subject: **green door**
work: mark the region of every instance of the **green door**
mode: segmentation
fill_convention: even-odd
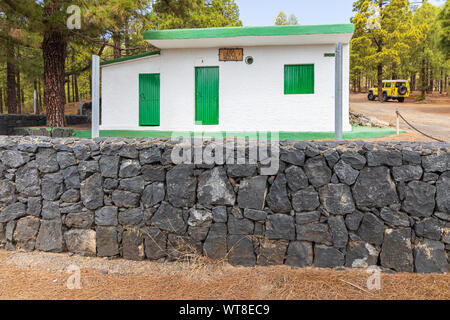
[[[195,96],[195,120],[196,124],[205,125],[219,125],[219,67],[197,67],[195,70],[196,91]]]
[[[160,126],[160,74],[139,74],[139,126]]]

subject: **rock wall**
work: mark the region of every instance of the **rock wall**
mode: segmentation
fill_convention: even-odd
[[[30,114],[0,114],[0,135],[7,135],[14,134],[16,128],[25,127],[42,126],[46,126],[46,115],[42,114],[38,115]],[[71,115],[66,115],[66,123],[69,125],[83,124],[88,122],[89,120],[87,116]]]
[[[262,164],[235,164],[213,165],[175,164],[170,160],[174,143],[164,139],[53,139],[42,137],[0,137],[0,241],[7,250],[37,250],[53,252],[71,252],[82,255],[143,260],[173,261],[203,254],[213,259],[227,259],[232,265],[287,265],[295,267],[347,267],[360,268],[374,265],[399,272],[449,272],[450,228],[450,145],[419,143],[313,142],[281,142],[278,173],[270,176],[261,175]]]

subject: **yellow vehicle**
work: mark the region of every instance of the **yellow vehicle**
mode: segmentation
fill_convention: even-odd
[[[404,102],[405,98],[409,96],[410,92],[410,88],[408,80],[384,80],[382,85],[383,89],[382,97],[383,101],[387,101],[390,99],[397,100],[400,102]],[[368,98],[370,101],[374,101],[378,96],[378,88],[370,88]]]

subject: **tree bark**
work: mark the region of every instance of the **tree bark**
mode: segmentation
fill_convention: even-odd
[[[78,102],[79,100],[79,93],[78,82],[78,78],[76,74],[74,74],[74,82],[75,88],[74,86],[75,94],[75,101]]]
[[[7,44],[7,100],[6,105],[7,103],[8,114],[13,114],[17,113],[17,100],[16,85],[15,56],[14,45],[10,39]]]
[[[24,114],[25,112],[25,101],[24,94],[24,90],[22,87],[21,92],[21,110]]]
[[[424,99],[427,87],[426,69],[426,61],[424,60],[422,60],[421,77],[421,95]]]
[[[70,103],[71,101],[70,83],[70,75],[68,75],[65,81],[67,84],[67,98],[66,103]]]
[[[19,114],[23,113],[22,112],[21,94],[21,82],[20,71],[17,71],[16,78],[16,83],[17,89],[16,87],[17,99],[17,109]]]
[[[43,109],[42,99],[41,88],[41,82],[39,78],[38,81],[38,103],[39,109],[38,107],[39,113],[43,111],[44,107]]]
[[[382,80],[383,82],[383,64],[381,63],[380,62],[377,66],[377,77],[378,95],[378,99],[380,103],[384,102],[382,97],[383,95]]]
[[[55,26],[47,25],[44,34],[42,46],[44,65],[44,103],[46,107],[47,119],[47,126],[58,127],[64,127],[65,123],[64,110],[64,99],[65,61],[67,49],[67,42],[62,31],[55,29]],[[60,9],[56,4],[54,0],[45,1],[44,14],[44,19],[48,19]]]
[[[120,58],[121,56],[121,43],[120,34],[119,32],[115,32],[112,37],[113,39],[114,51],[113,49],[114,55],[114,59]]]
[[[0,113],[3,113],[3,89],[4,88],[0,87]]]

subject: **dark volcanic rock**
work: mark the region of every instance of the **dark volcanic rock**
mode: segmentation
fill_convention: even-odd
[[[108,178],[117,178],[118,176],[119,169],[120,157],[116,156],[108,156],[104,155],[100,158],[99,163],[99,165],[100,171],[103,177]]]
[[[341,155],[341,159],[352,166],[353,168],[357,170],[361,170],[365,166],[366,162],[366,158],[358,153],[354,151],[346,151]]]
[[[280,152],[280,160],[294,165],[298,165],[300,166],[304,165],[305,161],[305,152],[301,151],[294,148],[292,149],[281,149]]]
[[[443,173],[440,177],[436,184],[437,191],[436,196],[436,201],[438,210],[442,212],[450,213],[450,171],[446,171],[448,172]]]
[[[273,239],[275,240],[280,239],[291,240],[295,240],[295,229],[294,218],[290,216],[283,214],[274,214],[267,217],[265,237],[268,239]]]
[[[168,199],[171,204],[176,207],[191,207],[195,204],[196,194],[197,179],[193,175],[194,166],[190,165],[181,164],[168,171],[166,177],[167,189],[167,193]]]
[[[328,225],[324,223],[309,223],[311,224],[296,225],[297,236],[297,240],[307,241],[312,242],[323,244],[332,245],[332,236],[329,229]]]
[[[205,205],[224,205],[233,206],[235,202],[235,195],[231,184],[228,180],[225,171],[222,167],[215,167],[214,169],[206,171],[200,175],[199,180],[197,192],[198,202]]]
[[[142,233],[138,230],[127,230],[123,232],[122,239],[122,254],[124,259],[139,261],[144,259],[145,257],[144,247]]]
[[[376,151],[368,152],[367,155],[368,166],[373,167],[385,165],[390,166],[401,166],[403,161],[402,153],[401,152],[393,151],[384,151],[379,150],[381,151]]]
[[[359,171],[354,169],[351,165],[347,164],[345,161],[341,160],[334,167],[334,171],[338,177],[341,182],[344,183],[349,186],[354,184],[356,180],[359,175]]]
[[[331,169],[328,167],[324,158],[320,156],[308,159],[305,164],[304,169],[305,167],[305,172],[311,184],[315,187],[319,187],[324,185],[330,183],[332,174]]]
[[[423,169],[419,166],[407,165],[403,165],[405,166],[393,167],[392,169],[392,173],[395,181],[398,182],[408,182],[414,180],[420,180],[422,176],[423,172]]]
[[[58,200],[59,198],[62,194],[64,189],[63,182],[63,176],[58,172],[59,173],[45,174],[43,177],[41,181],[42,194],[42,198],[46,200],[55,201],[53,200]]]
[[[292,195],[292,204],[293,208],[296,212],[313,211],[317,209],[320,205],[319,198],[318,194],[312,186],[311,186],[303,190],[297,192]]]
[[[337,249],[332,247],[330,247],[323,245],[316,245],[314,248],[314,266],[320,268],[332,268],[344,265],[345,261],[344,254]]]
[[[307,188],[309,184],[308,179],[308,178],[304,172],[300,167],[294,166],[292,166],[285,170],[285,171],[287,183],[290,189],[294,192],[295,192],[301,189]]]
[[[349,186],[342,184],[329,184],[320,188],[319,193],[321,202],[325,209],[330,213],[339,215],[343,215],[351,213],[355,210],[355,206],[353,200],[350,188]]]
[[[286,185],[286,178],[284,174],[279,174],[274,181],[270,188],[270,190],[267,196],[266,201],[269,207],[273,212],[280,213],[289,213],[291,210],[291,204],[288,197]]]
[[[337,248],[345,248],[347,244],[348,240],[348,232],[345,225],[344,218],[341,216],[332,216],[334,217],[329,217],[328,222],[331,231],[333,243],[333,246]]]
[[[36,249],[41,251],[52,252],[62,252],[63,248],[62,224],[60,220],[56,219],[57,220],[42,220],[40,226],[38,235],[36,241]]]
[[[281,265],[283,264],[289,242],[285,240],[267,240],[265,239],[260,242],[259,250],[257,258],[257,265],[267,266],[274,265]]]
[[[117,232],[115,228],[116,227],[98,226],[96,228],[96,237],[97,255],[101,257],[111,257],[119,255],[118,236]]]
[[[26,206],[20,202],[16,202],[4,208],[0,212],[0,223],[3,223],[11,221],[22,217],[26,215]]]
[[[290,266],[297,267],[307,267],[312,265],[313,261],[313,250],[311,242],[299,241],[291,241],[288,248],[287,253],[285,264]]]
[[[154,225],[160,229],[171,232],[182,234],[186,231],[187,226],[183,218],[183,214],[182,210],[174,207],[167,203],[163,202],[157,211],[152,218],[151,221]]]
[[[229,263],[233,265],[252,266],[256,265],[256,257],[254,252],[253,243],[251,239],[247,236],[243,235],[230,235],[227,237],[228,259]]]
[[[95,224],[99,226],[116,226],[118,223],[118,208],[113,206],[105,206],[95,211]]]
[[[346,254],[346,259],[345,266],[349,268],[366,268],[370,266],[377,265],[378,257],[380,252],[375,247],[368,243],[361,241],[350,241],[348,244]]]
[[[20,219],[17,222],[16,227],[14,231],[14,239],[16,243],[16,249],[21,249],[27,251],[33,251],[35,248],[35,244],[40,225],[40,218],[28,216]]]
[[[162,258],[167,255],[166,249],[167,243],[167,236],[157,228],[148,227],[143,230],[145,254],[148,259],[153,260],[157,260]]]
[[[223,223],[214,223],[211,227],[207,237],[204,243],[203,250],[204,254],[208,257],[215,260],[219,260],[225,258],[227,254],[227,226]]]
[[[262,210],[264,206],[266,194],[266,190],[267,176],[259,176],[245,179],[240,183],[239,190],[237,201],[240,208],[247,208],[251,209]]]
[[[114,204],[118,207],[131,208],[136,207],[139,205],[140,195],[138,194],[127,191],[119,190],[115,190],[112,194],[112,200]]]
[[[145,188],[141,199],[143,204],[147,207],[151,207],[163,201],[165,197],[165,188],[163,183],[155,182]]]
[[[385,236],[380,256],[381,266],[388,268],[393,269],[398,272],[413,272],[413,257],[411,243],[411,229],[386,229]]]
[[[435,205],[435,201],[436,187],[427,183],[419,181],[413,181],[408,184],[405,191],[405,199],[402,206],[403,210],[408,213],[414,216],[421,217],[428,217],[432,215],[434,211]]]
[[[81,189],[80,191],[81,199],[85,207],[91,210],[94,210],[98,208],[103,206],[104,195],[102,186],[103,180],[102,176],[98,173],[91,176],[85,180],[81,183]]]
[[[445,223],[435,218],[426,218],[414,224],[414,229],[417,236],[422,237],[424,237],[433,240],[440,240],[443,234],[445,226]]]
[[[362,220],[361,224],[358,230],[358,234],[361,239],[365,241],[374,245],[382,245],[385,232],[385,226],[382,220],[381,220],[372,213],[365,213]]]
[[[449,265],[445,251],[445,247],[443,243],[426,239],[414,247],[414,263],[416,272],[421,273],[448,273],[450,269],[449,270]]]
[[[361,170],[360,174],[355,184],[352,189],[353,194],[357,207],[385,207],[399,202],[399,200],[396,191],[396,187],[390,176],[390,170],[386,167],[368,167]]]

